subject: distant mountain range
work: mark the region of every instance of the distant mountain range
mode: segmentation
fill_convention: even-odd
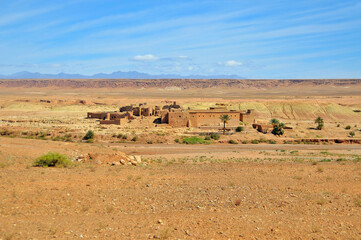
[[[120,71],[115,72],[108,74],[104,73],[100,73],[92,75],[70,74],[65,73],[51,74],[44,74],[36,72],[35,73],[31,72],[24,71],[16,73],[9,75],[0,75],[0,79],[245,79],[237,75],[193,75],[185,76],[174,74],[167,74],[155,75],[133,71],[124,72]]]

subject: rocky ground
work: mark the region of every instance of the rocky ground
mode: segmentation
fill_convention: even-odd
[[[361,239],[361,164],[360,126],[361,116],[360,80],[285,81],[221,80],[215,81],[156,80],[122,81],[58,80],[50,81],[1,80],[0,85],[0,240],[17,239],[71,239],[75,238],[112,239]],[[203,109],[218,103],[227,103],[231,109],[255,109],[257,121],[267,122],[272,118],[277,118],[294,129],[286,131],[283,137],[260,133],[246,125],[243,132],[222,136],[208,145],[185,145],[181,140],[189,136],[205,137],[200,129],[178,129],[153,124],[151,120],[142,119],[120,126],[100,126],[95,119],[85,119],[87,111],[113,111],[125,104],[147,102],[151,104],[168,103],[175,100],[184,107]],[[67,155],[74,162],[70,168],[41,168],[32,166],[35,159],[50,151]],[[325,130],[314,130],[314,119],[319,116],[325,119]],[[90,128],[95,134],[94,144],[81,140]],[[315,142],[284,144],[301,138],[314,139]],[[343,143],[336,143],[333,139],[342,139]],[[237,144],[230,144],[228,140],[234,140]],[[250,142],[256,139],[260,144]],[[351,138],[350,131],[356,132]]]
[[[204,149],[200,152],[187,153],[187,146],[179,153],[170,151],[163,154],[152,152],[141,157],[143,164],[135,165],[113,165],[102,162],[79,161],[73,168],[40,168],[30,166],[35,158],[48,151],[56,151],[75,156],[84,156],[89,153],[108,156],[120,151],[112,146],[103,146],[98,144],[60,143],[49,141],[0,137],[0,181],[0,239],[47,239],[52,238],[67,239],[71,238],[112,239],[322,239],[358,239],[361,235],[361,181],[360,148],[353,144],[351,150],[343,149],[333,150],[325,145],[318,149],[292,150],[292,145],[286,150],[255,150],[251,148],[246,149],[222,151]]]

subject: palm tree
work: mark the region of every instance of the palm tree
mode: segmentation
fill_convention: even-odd
[[[230,117],[226,114],[222,115],[220,118],[223,122],[224,124],[223,133],[225,136],[226,124],[230,119]]]
[[[317,117],[319,118],[316,118],[315,123],[319,125],[315,128],[318,130],[322,130],[324,126],[324,121],[321,117]]]

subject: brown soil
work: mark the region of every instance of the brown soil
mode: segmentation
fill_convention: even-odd
[[[308,150],[290,151],[293,145],[287,145],[288,150],[280,152],[279,150],[254,150],[250,147],[240,151],[233,147],[227,151],[211,150],[206,147],[193,153],[186,149],[194,147],[183,145],[183,154],[166,151],[153,155],[143,155],[144,161],[149,161],[146,167],[81,164],[71,169],[41,168],[30,167],[34,158],[50,150],[70,154],[90,153],[105,154],[119,150],[95,144],[57,143],[38,140],[5,138],[1,137],[0,141],[1,161],[6,163],[0,171],[0,238],[7,239],[89,238],[108,239],[146,239],[150,238],[171,239],[297,239],[358,239],[361,233],[361,165],[354,160],[360,157],[361,149],[360,145],[352,145],[352,150],[325,150],[331,146],[314,146],[324,150]],[[178,158],[173,162],[158,162],[157,158],[170,159]],[[320,162],[323,156],[334,160],[330,162]],[[213,157],[222,160],[210,162]],[[343,161],[335,161],[342,156]],[[206,155],[207,161],[202,160]],[[242,159],[237,163],[236,158]]]
[[[111,147],[90,144],[58,143],[35,140],[23,139],[18,142],[11,138],[0,138],[1,157],[9,163],[0,170],[0,219],[2,223],[0,227],[0,238],[7,239],[54,238],[145,239],[151,238],[172,239],[271,239],[280,238],[357,239],[361,232],[361,170],[360,163],[354,163],[354,157],[361,154],[360,145],[353,145],[354,150],[328,150],[327,158],[343,156],[345,161],[320,162],[316,165],[311,164],[317,156],[321,156],[326,150],[298,150],[296,157],[307,156],[304,161],[292,162],[296,154],[290,151],[293,145],[288,145],[288,150],[282,153],[272,150],[256,151],[251,149],[235,152],[235,148],[220,152],[213,149],[213,154],[206,148],[196,153],[186,153],[189,146],[185,146],[182,154],[167,151],[153,155],[154,159],[179,157],[173,164],[152,161],[145,167],[135,167],[81,164],[71,169],[37,168],[29,167],[35,157],[49,150],[76,154],[89,152],[108,153],[116,150]],[[197,156],[202,160],[202,156],[223,158],[223,162],[194,161]],[[236,163],[231,159],[257,156],[257,161],[249,159]],[[282,161],[269,158],[282,156],[286,159]],[[181,162],[184,157],[189,159],[185,162]]]
[[[0,239],[71,239],[75,238],[112,239],[361,239],[361,156],[360,133],[361,87],[360,80],[251,80],[43,80],[0,80],[0,136],[0,176]],[[178,129],[152,123],[153,119],[142,119],[120,126],[100,126],[95,119],[85,119],[87,111],[113,111],[122,105],[146,102],[150,104],[168,103],[174,100],[185,107],[206,108],[218,102],[227,103],[233,109],[256,108],[256,120],[267,123],[270,118],[277,118],[294,129],[286,131],[282,137],[259,133],[247,125],[244,132],[225,136],[209,145],[194,145],[176,144],[174,140],[206,132],[201,129]],[[70,168],[42,168],[32,167],[33,160],[50,151],[66,154],[70,159],[85,159]],[[110,166],[115,161],[132,161],[131,155],[141,156],[142,163]],[[90,128],[95,132],[95,143],[85,143],[80,140]],[[314,120],[318,115],[325,119],[325,130],[314,130]],[[253,139],[276,142],[276,144],[250,144]],[[283,144],[284,141],[297,143],[301,139],[306,139],[310,144]],[[349,131],[355,131],[356,137],[349,137]],[[127,139],[120,138],[118,134],[127,135]],[[228,144],[230,139],[240,144]],[[130,140],[135,136],[139,137],[136,142]]]

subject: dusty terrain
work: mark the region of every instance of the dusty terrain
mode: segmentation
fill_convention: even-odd
[[[0,170],[0,219],[2,223],[0,227],[0,235],[3,239],[56,238],[143,239],[153,238],[168,239],[276,239],[359,239],[361,232],[360,214],[361,210],[361,170],[360,161],[361,145],[352,145],[348,151],[346,145],[338,145],[335,151],[332,146],[316,145],[310,146],[312,150],[292,150],[295,145],[273,145],[279,149],[271,150],[238,149],[206,148],[181,153],[171,150],[149,152],[143,155],[143,161],[148,164],[140,166],[116,166],[81,163],[70,169],[35,168],[31,166],[33,159],[46,151],[56,151],[68,154],[85,154],[89,152],[107,153],[125,149],[124,144],[118,147],[84,143],[79,144],[25,139],[0,138],[1,161],[6,164]],[[129,149],[128,153],[132,153],[135,149]],[[330,159],[329,163],[323,159]]]
[[[360,142],[361,112],[361,81],[352,80],[289,80],[285,81],[243,80],[198,80],[193,83],[187,80],[114,80],[110,81],[62,80],[0,80],[0,239],[48,239],[52,238],[145,239],[153,238],[166,239],[361,239],[361,146]],[[208,145],[187,145],[175,142],[176,139],[204,134],[206,129],[178,129],[152,123],[153,119],[142,119],[120,126],[100,126],[96,119],[85,119],[87,111],[114,111],[124,104],[146,102],[153,104],[165,103],[175,100],[184,107],[204,109],[220,102],[228,104],[230,108],[243,110],[255,108],[257,121],[266,122],[275,117],[293,128],[280,137],[259,133],[246,124],[243,132],[226,135]],[[71,159],[87,156],[70,168],[44,168],[32,167],[33,160],[50,151],[64,153]],[[111,158],[107,164],[96,159],[100,156],[110,158],[124,154],[141,156],[142,164],[113,166]],[[94,144],[82,141],[83,135],[90,129],[95,133]],[[315,130],[314,121],[320,115],[325,121],[325,130]],[[229,144],[228,140],[234,140],[239,144]],[[354,138],[349,135],[350,131],[356,132]],[[257,140],[260,144],[251,144],[252,140]],[[334,139],[343,140],[337,144]]]

